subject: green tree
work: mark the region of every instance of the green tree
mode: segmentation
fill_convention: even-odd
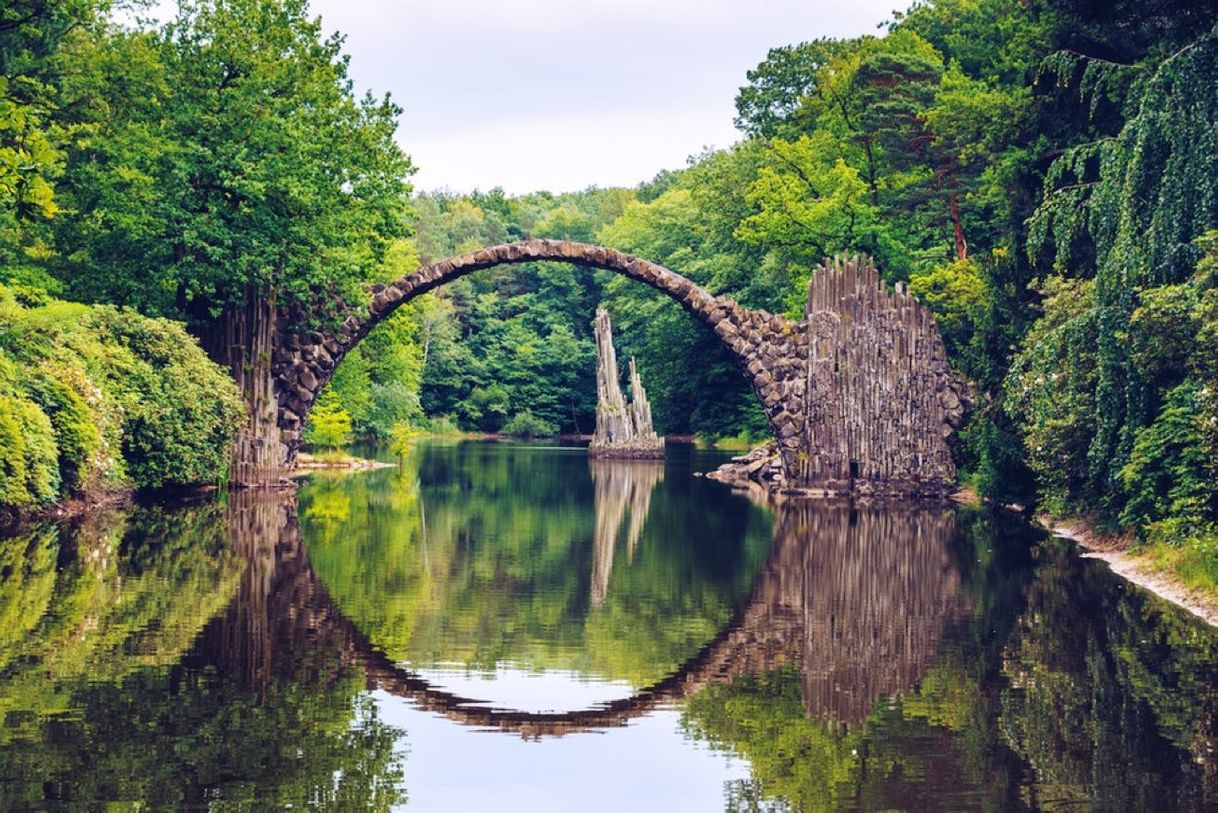
[[[158,30],[110,30],[79,55],[86,67],[67,91],[100,112],[96,135],[70,149],[63,178],[64,213],[56,218],[60,253],[52,266],[72,296],[134,305],[143,311],[186,319],[213,357],[232,370],[254,416],[276,408],[267,401],[272,308],[295,302],[324,320],[338,302],[363,303],[362,283],[377,274],[386,253],[406,232],[409,161],[393,140],[399,110],[388,98],[354,97],[340,36],[322,37],[320,21],[309,17],[306,0],[194,0],[182,3],[175,18]],[[247,430],[255,432],[268,421],[254,419]]]
[[[96,0],[12,0],[0,8],[0,282],[31,284],[41,287],[55,287],[40,265],[53,249],[50,237],[51,221],[62,208],[54,187],[64,169],[66,149],[82,135],[82,127],[63,111],[62,87],[65,70],[74,68],[72,57],[64,54],[64,46],[80,28],[93,29],[109,4]]]
[[[1154,314],[1181,300],[1182,290],[1154,290],[1162,286],[1187,285],[1198,289],[1184,296],[1196,297],[1207,284],[1195,271],[1205,252],[1204,234],[1218,223],[1218,151],[1215,147],[1218,97],[1213,91],[1218,73],[1218,34],[1211,31],[1176,53],[1129,67],[1090,60],[1081,79],[1084,92],[1103,93],[1105,77],[1132,75],[1125,98],[1126,120],[1117,135],[1073,148],[1056,161],[1046,177],[1045,200],[1034,221],[1033,246],[1065,273],[1094,279],[1094,378],[1087,382],[1088,400],[1076,404],[1070,421],[1091,425],[1094,435],[1084,449],[1071,445],[1066,453],[1071,470],[1086,467],[1086,498],[1110,524],[1119,520],[1129,497],[1124,476],[1140,436],[1146,444],[1159,433],[1144,433],[1159,417],[1178,416],[1188,396],[1176,387],[1186,378],[1200,384],[1175,351],[1143,328],[1173,330]],[[1145,478],[1148,456],[1140,454],[1137,468]],[[1123,516],[1145,515],[1139,507]],[[1068,367],[1054,373],[1069,376],[1073,371]],[[1146,301],[1146,309],[1138,315],[1139,302]]]
[[[319,398],[311,412],[304,436],[305,443],[332,451],[349,444],[352,438],[352,420],[350,415],[343,407],[333,391],[325,391]]]

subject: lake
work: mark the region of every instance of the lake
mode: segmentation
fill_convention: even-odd
[[[673,445],[665,463],[590,461],[582,448],[542,443],[427,441],[393,467],[360,473],[311,475],[296,493],[235,493],[221,499],[100,511],[72,523],[31,527],[0,540],[0,808],[19,810],[142,806],[230,810],[314,806],[333,809],[664,811],[838,810],[1211,809],[1218,804],[1218,637],[1213,629],[1014,517],[945,506],[764,505],[699,477],[727,455]]]

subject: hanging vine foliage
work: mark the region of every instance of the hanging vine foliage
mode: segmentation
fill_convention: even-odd
[[[1070,447],[1031,449],[1033,458],[1056,455],[1065,472],[1085,469],[1085,478],[1067,483],[1042,478],[1042,487],[1068,504],[1099,506],[1101,518],[1117,520],[1128,498],[1129,463],[1140,432],[1145,448],[1151,436],[1144,432],[1166,408],[1179,429],[1185,389],[1167,397],[1190,374],[1187,359],[1166,368],[1137,363],[1138,331],[1145,328],[1132,318],[1142,301],[1162,286],[1203,284],[1193,275],[1203,254],[1203,235],[1218,227],[1218,28],[1146,70],[1101,63],[1080,67],[1071,56],[1050,67],[1060,76],[1073,75],[1087,94],[1114,94],[1129,75],[1124,126],[1117,135],[1067,150],[1048,171],[1042,204],[1030,222],[1029,252],[1033,260],[1049,258],[1057,275],[1095,280],[1085,322],[1094,325],[1094,391],[1078,403],[1086,412],[1070,415],[1072,426],[1080,421],[1092,432],[1082,461],[1075,432]],[[1009,385],[1029,408],[1020,416],[1031,437],[1044,435],[1046,417],[1035,413],[1036,395],[1024,391],[1029,387],[1049,387],[1077,361],[1037,345],[1033,331]]]

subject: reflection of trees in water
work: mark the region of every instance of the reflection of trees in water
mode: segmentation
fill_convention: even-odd
[[[1005,740],[1028,760],[1035,773],[1028,793],[1036,803],[1097,804],[1106,809],[1149,810],[1213,810],[1218,803],[1218,638],[1213,629],[1145,591],[1130,588],[1093,560],[1081,559],[1061,545],[1049,544],[1040,551],[1044,561],[1029,580],[1024,594],[1026,604],[1002,653],[1007,681],[999,697],[999,726]]]
[[[290,569],[297,581],[277,583],[271,596],[285,594],[297,604],[286,611],[270,606],[254,616],[289,618],[294,626],[272,636],[278,641],[296,640],[291,649],[325,638],[346,664],[359,661],[371,683],[462,723],[536,735],[554,735],[622,724],[662,703],[688,697],[710,684],[795,664],[804,676],[805,704],[811,714],[847,725],[859,724],[879,697],[896,695],[913,687],[933,659],[945,622],[964,608],[959,577],[946,550],[955,528],[953,513],[942,510],[892,512],[806,504],[780,511],[774,544],[749,597],[728,626],[678,670],[629,699],[570,714],[533,714],[488,709],[474,699],[453,696],[433,687],[376,651],[355,625],[343,618],[307,566]],[[607,539],[615,542],[627,510],[633,510],[640,531],[650,490],[660,475],[656,469],[609,463],[595,475],[603,497],[598,520]],[[279,555],[299,564],[298,541],[279,542]],[[610,553],[599,558],[607,571],[612,550],[607,542],[597,547]],[[252,582],[251,596],[261,597],[261,582]],[[290,519],[279,524],[296,541]],[[273,598],[275,606],[290,607],[288,599]],[[263,629],[253,628],[250,637],[265,638]],[[242,658],[245,650],[235,646],[232,651]],[[262,524],[272,526],[279,520],[263,519]]]
[[[737,809],[755,809],[777,801],[779,809],[884,808],[1034,809],[1065,806],[1120,810],[1209,810],[1218,800],[1214,752],[1218,699],[1218,634],[1141,590],[1132,590],[1101,566],[1047,542],[1031,548],[1036,535],[1024,526],[978,513],[963,513],[965,537],[945,546],[938,539],[956,537],[951,517],[858,514],[853,529],[842,515],[816,510],[785,515],[774,554],[787,562],[762,571],[778,601],[767,601],[771,628],[802,626],[803,644],[795,667],[761,659],[737,677],[704,686],[686,704],[684,723],[693,734],[745,756],[754,778],[730,789]],[[886,550],[867,542],[888,539]]]
[[[234,593],[240,570],[239,561],[226,550],[224,533],[214,506],[202,505],[169,510],[150,508],[93,512],[82,520],[60,526],[46,524],[0,541],[0,720],[32,711],[45,715],[64,709],[71,698],[62,688],[83,681],[117,682],[138,669],[172,665],[185,653],[208,617],[218,611]],[[0,725],[0,741],[14,730]]]
[[[615,526],[604,497],[597,503],[597,489],[622,478],[591,476],[587,456],[480,443],[421,447],[400,473],[392,469],[331,481],[312,480],[300,493],[301,525],[312,565],[346,616],[391,657],[419,668],[456,663],[487,672],[506,662],[525,669],[581,670],[584,674],[646,686],[678,667],[719,631],[745,596],[766,552],[772,529],[771,515],[733,499],[705,500],[706,490],[720,487],[690,478],[658,479],[648,488],[659,467],[643,465],[625,492],[615,551],[608,543]],[[333,525],[318,517],[317,503],[335,504],[339,497],[349,502],[349,520]]]
[[[393,749],[400,733],[380,722],[360,671],[326,631],[333,627],[323,615],[329,604],[315,600],[313,578],[296,529],[296,503],[293,495],[240,492],[231,495],[223,517],[211,506],[203,508],[207,521],[200,525],[182,521],[193,512],[134,511],[121,545],[104,545],[91,535],[75,546],[83,569],[97,582],[97,568],[122,576],[114,601],[117,608],[78,640],[83,667],[70,674],[40,672],[42,694],[16,696],[31,721],[0,741],[0,809],[38,807],[48,803],[140,802],[163,808],[225,804],[274,808],[309,805],[347,809],[387,809],[403,800],[401,767]],[[73,618],[78,606],[97,607],[96,601],[82,602],[76,589],[50,600],[47,618]],[[189,651],[146,653],[142,648],[181,640],[158,632],[161,625],[187,624],[194,623],[183,644]],[[190,556],[210,555],[210,584],[191,578]],[[0,681],[0,709],[23,684]],[[113,647],[125,655],[112,661],[123,669],[111,674],[109,658],[90,658]],[[220,567],[236,550],[246,566],[243,572]],[[218,549],[207,540],[228,530],[232,546]],[[131,630],[122,622],[138,619],[148,631]],[[228,608],[208,621],[231,595]],[[226,572],[234,578],[215,583]]]
[[[594,485],[594,553],[591,579],[590,600],[592,605],[598,607],[604,604],[614,563],[615,552],[623,524],[629,514],[626,538],[627,563],[631,563],[650,508],[652,493],[656,485],[663,480],[664,466],[663,461],[642,461],[599,459],[590,459],[589,464]]]
[[[639,697],[569,716],[497,712],[445,694],[395,669],[339,612],[309,567],[294,520],[294,506],[231,509],[242,552],[263,562],[250,567],[240,588],[242,599],[206,631],[195,655],[219,668],[255,678],[273,691],[291,680],[314,686],[380,685],[462,723],[539,736],[620,724],[668,701],[687,698],[686,720],[693,731],[744,752],[754,767],[755,783],[737,789],[748,799],[783,797],[798,809],[825,805],[990,807],[1005,809],[1073,802],[1123,808],[1206,809],[1218,795],[1214,765],[1218,638],[1145,593],[1126,590],[1094,564],[1054,550],[1036,561],[993,552],[1027,545],[1011,527],[970,521],[964,542],[956,512],[937,509],[903,510],[788,504],[778,512],[773,545],[744,605],[726,629],[673,675]],[[627,509],[606,514],[611,526],[623,526]]]
[[[379,720],[365,687],[378,685],[461,722],[539,736],[622,724],[664,703],[683,699],[688,729],[749,758],[754,778],[727,794],[743,808],[777,798],[796,809],[843,806],[1012,809],[1075,802],[1112,809],[1208,809],[1218,797],[1213,752],[1218,704],[1218,637],[1150,596],[1126,589],[1096,566],[1048,545],[1031,560],[1019,532],[940,510],[886,511],[818,505],[786,506],[776,516],[774,545],[733,621],[678,671],[641,696],[574,715],[533,715],[491,711],[427,686],[375,650],[331,600],[302,545],[294,495],[237,493],[224,509],[233,548],[247,565],[239,576],[216,538],[214,508],[178,514],[145,512],[90,525],[64,546],[62,573],[53,564],[61,545],[54,534],[36,533],[1,546],[0,618],[33,608],[40,620],[0,629],[0,709],[9,709],[0,747],[0,809],[82,798],[140,800],[169,807],[206,800],[383,808],[401,800],[402,767],[393,755],[398,733]],[[604,514],[616,540],[631,533],[623,512]],[[606,606],[616,597],[619,578],[647,566],[646,555],[615,577]],[[579,578],[585,585],[597,564],[585,556]],[[212,607],[235,595],[225,610],[205,624]]]

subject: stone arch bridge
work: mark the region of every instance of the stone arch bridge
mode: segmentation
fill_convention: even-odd
[[[780,484],[830,493],[862,492],[901,495],[942,494],[952,487],[956,473],[946,439],[961,423],[969,404],[966,386],[951,374],[934,317],[900,286],[890,292],[866,258],[826,263],[812,275],[804,318],[798,322],[713,295],[683,276],[644,259],[603,247],[565,241],[538,239],[490,247],[425,266],[391,284],[373,285],[368,308],[354,310],[336,330],[302,332],[308,316],[300,305],[277,312],[270,357],[273,397],[252,416],[254,430],[239,441],[233,480],[241,485],[277,481],[294,463],[310,408],[346,353],[404,302],[470,273],[497,265],[549,261],[612,271],[646,284],[669,296],[716,335],[731,352],[762,405],[777,444]]]

